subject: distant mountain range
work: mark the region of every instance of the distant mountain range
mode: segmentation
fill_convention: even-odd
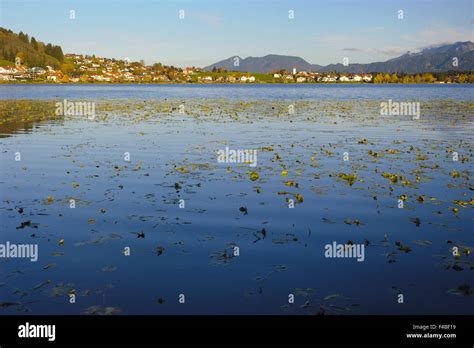
[[[229,71],[256,72],[266,73],[277,70],[285,69],[291,71],[294,67],[299,71],[315,71],[320,69],[323,67],[318,65],[309,63],[300,57],[271,54],[263,57],[251,57],[243,58],[235,56],[229,58],[208,66],[203,69],[211,71],[214,67],[219,68],[224,68]],[[238,66],[233,65],[238,61]]]
[[[263,57],[252,57],[242,58],[237,56],[233,56],[229,58],[207,66],[203,69],[211,71],[214,67],[219,68],[223,68],[229,71],[254,72],[265,73],[277,70],[285,69],[290,72],[294,67],[299,71],[307,71],[349,73],[368,73],[373,72],[406,73],[440,72],[452,70],[470,71],[474,70],[474,43],[470,41],[466,42],[459,42],[444,45],[432,48],[427,48],[417,53],[408,53],[384,62],[377,62],[366,64],[349,64],[347,67],[342,64],[332,64],[325,66],[309,63],[301,57],[270,54]],[[453,58],[457,58],[457,67],[453,66]],[[238,66],[235,66],[236,58],[238,58]]]

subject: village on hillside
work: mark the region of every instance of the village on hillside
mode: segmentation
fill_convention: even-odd
[[[145,65],[143,61],[139,62],[132,62],[127,59],[121,60],[92,56],[75,54],[65,54],[63,62],[58,69],[48,65],[44,68],[38,67],[30,67],[23,65],[19,61],[16,65],[0,67],[0,82],[9,83],[20,82],[54,83],[458,83],[473,82],[474,76],[465,74],[447,75],[440,80],[431,74],[403,75],[391,74],[350,74],[330,72],[326,73],[299,71],[294,67],[291,71],[281,70],[268,73],[254,73],[234,72],[219,68],[208,71],[194,67],[178,68],[171,66],[165,66],[159,63],[149,66]]]
[[[72,54],[66,54],[64,62],[58,70],[48,65],[45,69],[38,67],[28,67],[21,65],[0,67],[0,81],[34,81],[64,83],[93,83],[97,82],[110,83],[161,83],[239,83],[271,82],[290,83],[327,82],[372,82],[372,74],[349,75],[325,74],[314,72],[297,71],[295,67],[291,73],[284,70],[268,74],[256,73],[228,72],[221,68],[208,72],[196,67],[187,67],[183,69],[155,64],[151,66],[147,66],[141,62],[131,62],[127,60],[120,60]]]

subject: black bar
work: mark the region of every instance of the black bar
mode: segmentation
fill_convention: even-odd
[[[197,343],[212,344],[262,344],[277,343],[291,346],[306,342],[349,345],[356,344],[399,345],[456,346],[460,345],[472,347],[474,340],[474,316],[0,316],[0,348],[29,345],[40,346],[63,346],[67,345],[88,346],[92,344],[109,345],[125,344],[134,347],[150,343],[154,346],[177,344],[193,345]],[[36,325],[55,324],[55,341],[51,342],[46,338],[18,338],[19,326],[27,323]],[[407,334],[413,333],[430,334],[456,334],[456,338],[407,338]],[[413,325],[426,326],[425,330],[413,328]],[[441,329],[440,325],[451,325]]]

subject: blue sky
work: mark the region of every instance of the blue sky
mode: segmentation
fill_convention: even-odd
[[[409,51],[416,51],[425,47],[458,41],[474,41],[473,28],[473,2],[469,0],[414,0],[402,1],[380,0],[327,0],[323,1],[283,0],[277,1],[259,0],[191,0],[187,1],[171,0],[139,1],[107,0],[0,0],[0,25],[16,32],[22,31],[43,41],[61,45],[65,53],[81,53],[123,59],[127,57],[133,60],[144,59],[148,65],[155,62],[178,66],[204,66],[235,55],[243,57],[279,54],[299,56],[314,64],[342,63],[344,57],[349,57],[349,63],[364,63],[387,60]],[[294,10],[294,19],[288,19],[288,10]],[[398,19],[398,10],[404,10],[404,19]],[[179,10],[184,10],[185,18],[179,19]],[[70,19],[70,10],[74,10],[76,18]]]

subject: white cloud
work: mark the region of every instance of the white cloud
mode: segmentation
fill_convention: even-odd
[[[399,46],[383,46],[385,47],[371,48],[356,48],[352,47],[348,48],[343,48],[342,51],[357,52],[361,52],[371,54],[380,54],[388,56],[398,56],[407,52],[409,50],[405,47]]]
[[[443,25],[436,25],[427,28],[414,34],[404,35],[400,37],[401,41],[406,42],[406,44],[411,46],[412,49],[420,49],[428,47],[432,47],[448,43],[452,43],[460,41],[474,41],[474,35],[472,31],[468,29],[461,29]]]
[[[397,57],[409,51],[412,52],[418,52],[425,48],[436,47],[445,44],[449,44],[460,41],[474,41],[472,30],[456,28],[444,25],[434,25],[412,34],[402,35],[400,38],[400,45],[389,45],[377,47],[360,47],[354,46],[342,48],[342,51],[355,52],[362,52],[368,54],[374,54],[383,55],[389,57]],[[351,42],[356,42],[355,37]],[[336,43],[337,39],[333,42]]]
[[[391,45],[393,46],[386,46],[379,48],[372,48],[371,51],[377,53],[382,54],[388,56],[398,56],[405,53],[410,50],[406,48],[408,47],[402,46],[397,46]]]
[[[360,48],[355,48],[349,47],[348,48],[344,48],[341,50],[345,51],[354,52],[364,51],[364,50]]]

